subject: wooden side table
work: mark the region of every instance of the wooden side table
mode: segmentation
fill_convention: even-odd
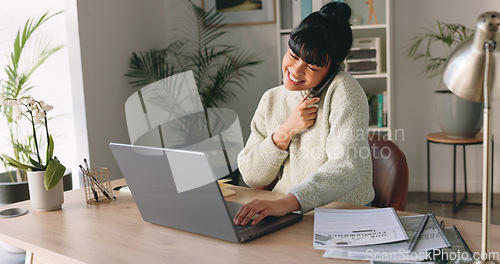
[[[466,146],[471,145],[477,145],[483,143],[483,138],[482,133],[478,133],[474,138],[465,138],[461,139],[453,138],[448,137],[444,132],[439,132],[435,133],[427,134],[427,172],[428,188],[427,192],[428,202],[453,203],[453,211],[454,213],[458,210],[459,206],[464,204],[471,205],[481,205],[481,203],[474,203],[466,202],[468,197],[467,186],[466,155]],[[431,187],[430,164],[430,143],[450,145],[454,146],[453,147],[453,201],[435,200],[431,199]],[[456,154],[457,146],[462,146],[463,152],[463,163],[464,185],[464,197],[459,201],[457,201],[456,194]],[[493,208],[493,180],[492,178],[491,193],[491,205]],[[493,161],[493,152],[494,154],[493,143],[492,146],[492,154],[491,158]],[[493,174],[493,165],[492,167],[492,176]]]

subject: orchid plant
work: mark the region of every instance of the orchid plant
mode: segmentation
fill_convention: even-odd
[[[44,182],[45,189],[48,190],[54,187],[62,178],[66,169],[57,158],[53,156],[54,146],[53,136],[49,134],[48,125],[47,113],[54,108],[43,101],[37,101],[30,96],[24,96],[16,99],[14,98],[6,98],[0,94],[0,105],[4,107],[10,107],[12,112],[12,116],[14,120],[19,121],[24,117],[28,120],[31,125],[33,138],[35,147],[34,157],[30,156],[28,165],[5,154],[2,155],[8,165],[20,169],[30,171],[45,171]],[[45,158],[45,164],[42,160],[42,155],[40,154],[41,138],[44,133],[47,140]],[[40,127],[44,128],[43,132],[37,135],[37,127]]]

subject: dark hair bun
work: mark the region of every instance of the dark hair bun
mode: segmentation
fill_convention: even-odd
[[[351,8],[346,4],[342,2],[330,2],[322,7],[319,11],[319,14],[323,16],[326,19],[330,20],[331,22],[335,22],[339,24],[349,24],[349,20],[351,16]]]
[[[318,11],[312,13],[308,16],[294,29],[290,35],[289,46],[293,53],[297,55],[306,62],[314,65],[323,66],[337,64],[341,62],[347,55],[352,45],[352,31],[349,22],[351,14],[351,10],[349,6],[342,2],[330,2],[324,6]]]

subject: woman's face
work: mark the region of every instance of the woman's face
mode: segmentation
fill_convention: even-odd
[[[319,85],[323,79],[327,76],[330,71],[330,65],[322,67],[306,63],[289,49],[285,55],[284,55],[282,63],[283,79],[284,84],[285,88],[291,91],[296,91],[307,90],[315,87]]]

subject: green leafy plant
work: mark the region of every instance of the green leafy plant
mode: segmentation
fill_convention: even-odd
[[[419,34],[410,40],[410,44],[406,51],[407,57],[415,61],[416,60],[424,59],[424,72],[428,78],[438,77],[442,75],[444,70],[445,65],[452,50],[467,39],[473,36],[474,30],[460,24],[451,24],[440,22],[439,19],[432,29],[426,28],[424,33]]]
[[[35,37],[38,29],[45,23],[52,18],[62,13],[62,12],[51,13],[47,12],[42,15],[43,16],[30,18],[18,30],[10,53],[8,57],[9,61],[3,68],[6,77],[0,80],[0,97],[5,98],[17,99],[23,96],[34,87],[30,82],[30,78],[43,63],[54,53],[63,48],[63,45],[55,45],[49,41],[45,41],[41,38]],[[13,149],[13,158],[17,161],[24,163],[28,163],[30,158],[34,153],[35,143],[33,135],[28,135],[22,133],[23,129],[22,125],[13,116],[13,108],[5,105],[0,107],[0,111],[3,115],[7,124],[9,131],[10,139]],[[16,177],[13,176],[11,171],[7,170],[12,181],[24,181],[26,178],[24,170],[17,167]],[[4,158],[0,158],[6,168],[11,164]]]
[[[45,189],[48,190],[52,188],[61,180],[66,169],[53,154],[54,148],[54,142],[52,137],[49,133],[48,126],[47,112],[54,108],[42,101],[37,101],[28,95],[17,99],[0,97],[0,104],[4,107],[9,107],[12,112],[12,118],[17,121],[21,120],[23,116],[27,118],[31,125],[35,148],[34,157],[29,156],[29,163],[24,163],[3,153],[2,156],[8,165],[19,169],[33,171],[45,171],[44,182]],[[47,141],[46,153],[45,157],[46,163],[42,162],[42,157],[40,154],[40,146],[41,140],[40,136],[37,136],[37,125],[46,128],[44,130]]]
[[[126,75],[133,79],[129,83],[134,87],[142,87],[177,73],[192,70],[197,84],[202,103],[205,108],[218,107],[220,103],[229,101],[234,95],[230,88],[235,87],[243,88],[241,80],[247,80],[249,76],[254,76],[249,70],[249,66],[255,65],[261,62],[256,55],[246,51],[242,51],[231,45],[214,43],[227,32],[223,30],[224,26],[222,14],[217,12],[213,9],[207,12],[189,1],[187,5],[187,12],[180,17],[180,22],[176,32],[179,33],[174,41],[164,49],[152,49],[145,52],[133,53],[130,62],[130,69]]]

